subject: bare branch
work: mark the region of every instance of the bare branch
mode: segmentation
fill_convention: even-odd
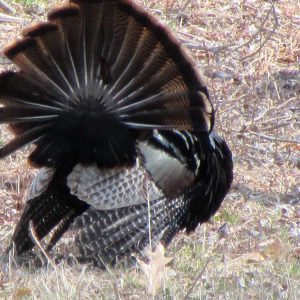
[[[18,17],[10,16],[6,14],[0,13],[0,22],[15,22],[22,23],[28,21],[29,21],[29,20],[22,18]]]
[[[300,145],[300,141],[286,139],[282,139],[277,137],[274,137],[260,133],[251,131],[250,131],[246,133],[242,133],[242,135],[249,135],[247,134],[255,135],[266,140],[277,142],[278,142],[290,143]]]
[[[216,46],[206,46],[204,41],[198,43],[188,39],[180,38],[180,40],[187,48],[197,50],[204,50],[216,54],[224,50],[233,52],[245,47],[248,47],[265,29],[265,25],[271,14],[272,13],[274,21],[273,28],[261,43],[258,49],[248,55],[245,56],[241,59],[246,59],[254,55],[260,51],[275,32],[275,31],[278,26],[278,19],[275,8],[272,2],[270,2],[271,8],[261,23],[258,30],[252,36],[249,40],[242,44],[238,46],[233,42],[222,45]],[[180,31],[178,33],[186,36],[190,35]],[[194,38],[191,34],[190,37]]]
[[[15,12],[14,8],[13,8],[4,1],[2,0],[0,0],[0,9],[1,9],[5,12],[10,14],[14,14]]]
[[[44,255],[47,259],[51,266],[55,269],[56,269],[56,265],[55,264],[50,257],[41,244],[39,239],[36,233],[36,231],[33,225],[33,223],[31,220],[29,223],[29,232],[31,236],[32,239]]]
[[[204,273],[204,272],[206,269],[210,260],[208,259],[205,264],[201,271],[197,276],[194,281],[192,285],[183,299],[184,300],[190,299],[189,298],[189,297],[197,283],[201,278]]]

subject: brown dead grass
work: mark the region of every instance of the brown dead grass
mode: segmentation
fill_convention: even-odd
[[[196,1],[174,1],[139,1],[175,32],[184,45],[190,49],[206,79],[210,93],[216,109],[216,128],[226,138],[234,154],[235,170],[234,184],[220,211],[211,222],[202,226],[191,236],[178,235],[167,253],[174,258],[158,299],[214,299],[300,299],[300,157],[300,18],[300,1],[274,1],[274,8],[269,1],[250,0],[246,1]],[[0,299],[96,299],[146,299],[147,281],[138,270],[133,269],[104,272],[80,265],[70,266],[63,262],[55,268],[51,267],[38,269],[15,267],[4,260],[0,265]],[[24,190],[35,172],[27,167],[24,157],[27,150],[23,150],[0,162],[0,241],[0,253],[8,244],[16,217],[19,213]],[[20,23],[0,23],[0,40],[1,48],[16,36],[28,22]],[[24,6],[14,4],[19,16],[29,19],[43,18],[43,14],[36,16],[36,10],[26,8],[31,14],[24,14]],[[1,69],[9,67],[9,63],[0,56]],[[8,139],[7,133],[1,129],[0,140]]]

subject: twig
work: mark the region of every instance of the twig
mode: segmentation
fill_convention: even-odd
[[[275,137],[270,136],[263,134],[251,131],[250,131],[246,133],[243,133],[243,135],[245,135],[250,134],[258,136],[261,138],[265,139],[266,140],[277,142],[291,143],[295,144],[300,145],[300,141],[291,140],[287,139],[283,139]]]
[[[186,36],[193,39],[194,40],[198,40],[198,42],[202,42],[202,38],[199,37],[188,32],[185,32],[181,30],[177,30],[177,33],[181,35]],[[181,38],[182,42],[187,42],[187,40],[182,39]],[[197,44],[196,42],[192,41],[190,42],[193,43]]]
[[[20,22],[20,23],[24,22],[29,21],[29,20],[18,17],[10,16],[6,14],[0,13],[0,22]]]
[[[279,128],[290,126],[291,123],[289,122],[285,122],[287,123],[276,124],[276,125],[264,128],[259,129],[264,132],[268,131],[272,131]]]
[[[266,124],[264,125],[271,124],[273,123],[271,122],[284,121],[289,121],[289,122],[293,120],[297,120],[296,119],[298,116],[298,114],[294,114],[296,115],[289,117],[291,116],[284,116],[281,118],[280,119],[276,117],[275,119],[275,117],[267,120],[261,123],[262,124]]]
[[[169,2],[171,1],[166,1],[165,6],[165,13],[166,15],[171,14],[175,5],[175,2],[177,1],[172,0],[171,3],[172,1],[171,5]]]
[[[151,209],[150,196],[149,198],[150,193],[147,193],[147,204],[148,220],[148,230],[149,244],[151,252],[152,250],[152,239],[151,228],[152,230],[151,225]]]
[[[249,40],[242,44],[238,46],[234,47],[237,43],[233,42],[218,46],[213,46],[207,47],[204,42],[198,43],[187,40],[180,38],[180,40],[186,47],[190,49],[201,50],[205,50],[212,53],[216,55],[217,54],[222,51],[227,50],[233,52],[245,47],[249,46],[257,37],[258,35],[264,31],[264,26],[267,21],[268,20],[271,13],[273,14],[273,17],[275,21],[273,27],[271,31],[260,45],[258,49],[248,55],[243,57],[242,59],[246,59],[254,55],[259,52],[274,33],[276,29],[278,26],[278,19],[273,3],[269,2],[271,3],[271,8],[265,17],[260,25],[259,29],[257,31]],[[178,32],[181,33],[183,32]]]
[[[274,25],[271,31],[260,45],[258,49],[250,54],[243,57],[243,59],[246,59],[253,56],[257,53],[263,48],[266,43],[274,33],[279,24],[278,22],[278,18],[276,13],[275,8],[272,2],[270,0],[271,8],[262,24],[262,25],[256,34],[256,37],[261,31],[262,33],[262,29],[268,18],[271,12],[273,13],[273,17],[275,21]],[[254,39],[250,40],[251,41]]]
[[[113,283],[113,287],[115,298],[117,300],[122,300],[122,297],[121,296],[116,282]]]
[[[29,224],[29,232],[31,235],[31,237],[35,243],[47,259],[50,264],[53,268],[55,270],[56,270],[56,266],[55,264],[49,256],[47,252],[46,252],[41,244],[37,235],[32,221],[30,221]]]
[[[260,25],[259,29],[257,31],[249,40],[242,44],[232,49],[229,50],[232,51],[236,51],[239,49],[250,45],[251,42],[256,39],[257,36],[263,31],[265,23],[268,20],[271,13],[272,12],[273,12],[273,16],[275,21],[275,25],[273,27],[271,31],[267,36],[267,37],[257,50],[253,52],[248,55],[243,57],[243,59],[249,58],[259,52],[265,44],[274,33],[276,29],[278,26],[278,20],[274,6],[272,2],[270,2],[271,4],[271,8],[264,19]],[[232,43],[221,47],[219,51],[222,50],[224,50],[234,44]]]
[[[197,283],[200,279],[202,276],[204,272],[207,267],[208,264],[210,260],[208,259],[205,264],[201,271],[197,276],[194,281],[192,285],[183,299],[183,300],[187,300]]]
[[[185,39],[180,38],[179,40],[184,44],[184,46],[192,50],[205,50],[214,54],[217,54],[222,51],[235,45],[235,43],[230,43],[223,45],[219,46],[215,46],[207,47],[204,42],[200,43],[196,43],[184,40]]]
[[[181,13],[185,13],[184,12],[188,6],[190,4],[192,0],[187,0],[181,10]]]
[[[3,11],[7,13],[14,14],[15,12],[15,10],[9,5],[5,2],[1,0],[0,1],[0,7]]]
[[[291,98],[277,106],[272,106],[266,110],[261,113],[260,115],[253,119],[253,120],[254,121],[248,122],[244,125],[248,126],[254,123],[256,123],[260,121],[262,118],[273,110],[279,110],[287,104],[296,100],[293,98]],[[267,121],[270,122],[274,120],[277,120],[277,118],[272,119]]]

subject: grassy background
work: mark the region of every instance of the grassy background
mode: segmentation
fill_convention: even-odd
[[[271,2],[254,0],[242,1],[213,0],[167,1],[150,0],[139,2],[170,28],[187,48],[189,48],[205,78],[216,110],[216,128],[227,140],[234,154],[235,176],[231,191],[217,215],[208,223],[198,228],[190,237],[180,233],[166,254],[174,259],[167,271],[163,288],[156,296],[157,299],[244,299],[300,299],[300,131],[300,3],[296,0]],[[6,256],[0,263],[0,299],[139,299],[152,298],[147,293],[147,278],[137,269],[119,269],[106,272],[80,265],[69,266],[64,260],[54,268],[50,265],[39,269],[16,267]],[[8,244],[16,218],[20,213],[24,193],[35,172],[26,165],[26,149],[0,162],[0,255]],[[33,20],[44,19],[48,7],[56,1],[28,0],[6,1],[16,9],[16,16],[24,18],[22,22],[0,22],[0,48],[20,35],[19,31]],[[0,69],[10,68],[9,62],[0,55]],[[0,134],[0,142],[8,139],[9,135],[2,126]],[[62,251],[59,246],[56,252]]]

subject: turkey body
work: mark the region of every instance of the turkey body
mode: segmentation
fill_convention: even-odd
[[[40,169],[29,190],[27,202],[12,239],[17,256],[29,250],[35,245],[30,233],[31,225],[39,240],[50,235],[47,244],[48,252],[71,226],[75,235],[75,241],[84,259],[113,264],[119,260],[129,258],[132,253],[143,253],[150,243],[153,248],[160,242],[167,246],[180,230],[192,231],[200,224],[206,221],[217,211],[230,187],[232,179],[232,162],[231,153],[225,142],[214,130],[214,113],[207,90],[191,60],[170,32],[138,6],[129,0],[73,0],[64,6],[53,9],[48,15],[48,22],[37,24],[25,30],[21,39],[5,49],[4,54],[20,68],[16,72],[8,71],[0,74],[0,123],[8,123],[16,137],[0,149],[0,157],[4,157],[24,146],[33,143],[35,147],[29,157],[29,163]]]

